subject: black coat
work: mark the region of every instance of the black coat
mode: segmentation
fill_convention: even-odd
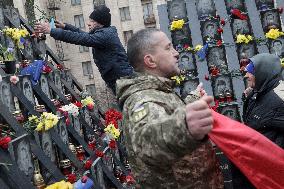
[[[243,120],[246,125],[252,128],[265,136],[280,147],[284,148],[284,82],[282,81],[280,60],[277,56],[269,54],[259,54],[250,59],[254,63],[255,73],[254,72],[255,79],[255,83],[254,90],[248,96],[244,101]],[[231,171],[232,171],[233,187],[243,189],[253,189],[255,188],[239,170],[233,165]]]
[[[51,29],[50,35],[55,39],[69,43],[83,46],[92,47],[92,51],[94,60],[100,72],[102,77],[108,86],[115,92],[115,81],[121,77],[131,75],[134,69],[129,65],[126,53],[122,45],[118,36],[116,28],[112,26],[95,29],[88,33],[79,29],[76,27],[69,24],[65,24],[65,29],[55,28]]]

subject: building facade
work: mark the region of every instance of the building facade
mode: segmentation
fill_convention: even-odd
[[[166,3],[166,0],[34,0],[34,4],[35,16],[37,19],[45,13],[49,16],[53,16],[58,20],[77,26],[83,30],[87,30],[86,22],[88,21],[89,15],[95,7],[93,6],[104,4],[110,8],[112,16],[112,25],[117,27],[119,37],[123,45],[125,46],[128,40],[134,32],[147,27],[154,28],[159,28],[159,24],[157,6]],[[91,48],[69,44],[57,41],[49,37],[48,36],[47,43],[55,53],[56,51],[61,60],[63,60],[65,67],[70,68],[72,73],[82,85],[93,94],[101,95],[102,97],[106,97],[105,92],[106,93],[105,85],[93,61],[91,50]],[[27,2],[32,0],[13,0],[15,5],[19,10],[20,14],[27,19]]]

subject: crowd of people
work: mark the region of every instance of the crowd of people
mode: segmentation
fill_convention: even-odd
[[[223,180],[212,144],[208,138],[208,133],[212,131],[214,121],[209,104],[213,102],[213,97],[207,95],[200,87],[183,99],[174,92],[174,83],[170,78],[181,73],[178,66],[179,54],[175,49],[165,33],[157,29],[143,29],[135,33],[127,43],[127,54],[119,39],[116,28],[111,26],[111,17],[110,10],[105,6],[99,6],[89,15],[89,32],[84,32],[69,24],[56,21],[56,28],[50,28],[49,23],[39,23],[35,25],[35,31],[48,34],[55,39],[69,43],[91,47],[95,62],[105,82],[116,96],[124,116],[123,132],[126,146],[133,173],[137,182],[137,188],[177,188],[212,189],[223,188]],[[243,120],[245,124],[262,134],[280,147],[284,148],[284,89],[280,59],[277,55],[263,53],[252,57],[245,70],[248,83],[248,88],[244,91]],[[232,172],[234,188],[240,189],[255,188],[239,169],[233,165]]]

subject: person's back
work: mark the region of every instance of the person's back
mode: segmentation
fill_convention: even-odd
[[[223,188],[222,177],[213,148],[209,141],[207,140],[206,135],[211,129],[212,123],[211,110],[207,107],[211,97],[205,97],[187,105],[180,97],[176,95],[173,89],[173,81],[169,80],[170,77],[179,73],[178,64],[178,54],[173,48],[169,40],[163,32],[153,29],[146,29],[140,31],[133,35],[128,44],[128,55],[130,63],[139,73],[136,75],[128,78],[124,78],[117,81],[117,95],[124,114],[123,132],[125,139],[125,144],[128,151],[129,159],[132,170],[137,181],[137,188],[187,188],[198,189]]]

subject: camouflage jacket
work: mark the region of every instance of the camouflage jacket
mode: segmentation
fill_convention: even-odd
[[[134,78],[124,79],[117,80],[117,94],[120,104],[123,108],[124,120],[123,129],[125,140],[125,144],[128,151],[129,159],[137,183],[137,188],[149,189],[152,188],[167,189],[171,188],[194,189],[215,189],[223,188],[223,183],[222,176],[217,163],[214,151],[211,144],[208,140],[202,142],[194,140],[188,132],[185,120],[185,103],[173,90],[173,82],[165,78],[142,75]],[[186,98],[191,100],[194,98]]]

